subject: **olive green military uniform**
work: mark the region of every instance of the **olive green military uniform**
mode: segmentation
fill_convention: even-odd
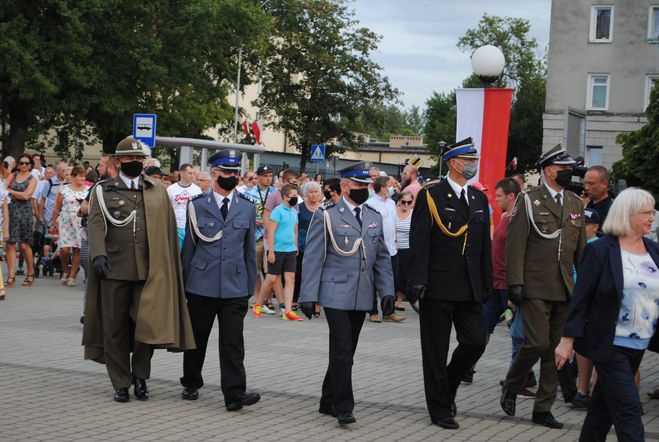
[[[150,373],[150,362],[154,346],[134,341],[133,335],[141,293],[149,272],[149,254],[143,193],[144,181],[140,176],[139,188],[132,190],[119,178],[98,184],[103,189],[103,198],[109,214],[115,219],[124,220],[135,210],[135,220],[122,227],[115,226],[105,220],[98,202],[91,206],[89,219],[90,257],[107,256],[110,266],[110,271],[106,279],[100,281],[104,354],[104,358],[108,373],[115,388],[128,387],[132,384],[132,375],[148,380]],[[132,350],[132,361],[128,358]]]
[[[519,194],[513,211],[506,238],[506,274],[508,286],[522,285],[524,298],[520,308],[526,341],[517,356],[507,375],[506,384],[512,393],[517,393],[528,373],[537,360],[541,359],[540,381],[535,399],[534,412],[549,412],[555,399],[558,382],[554,359],[554,351],[561,337],[574,285],[574,267],[579,265],[586,241],[583,204],[576,194],[567,190],[562,190],[561,205],[556,201],[544,183]]]

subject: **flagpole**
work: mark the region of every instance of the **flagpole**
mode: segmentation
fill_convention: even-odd
[[[242,51],[242,46],[238,53],[238,62],[237,75],[235,95],[235,113],[234,117],[233,138],[233,143],[237,143],[238,124],[239,114],[240,90],[241,73]]]

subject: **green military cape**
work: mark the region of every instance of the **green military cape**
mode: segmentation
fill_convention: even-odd
[[[149,272],[142,291],[138,308],[134,339],[135,341],[174,351],[195,349],[195,342],[185,296],[175,216],[165,189],[149,177],[142,175],[144,182],[143,188],[149,252]],[[104,363],[102,310],[100,282],[97,278],[90,261],[87,294],[85,306],[85,320],[83,332],[84,358],[100,363]]]

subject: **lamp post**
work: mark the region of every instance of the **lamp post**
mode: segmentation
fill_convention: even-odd
[[[439,177],[441,180],[442,172],[442,165],[443,165],[442,161],[443,151],[447,144],[445,141],[440,141],[439,143],[438,141],[439,149],[439,154],[438,158],[439,166]]]
[[[472,55],[471,60],[472,70],[479,78],[483,84],[484,87],[488,87],[499,78],[505,66],[505,58],[503,52],[495,46],[491,45],[486,45],[477,49]]]
[[[237,63],[237,75],[235,93],[235,109],[234,120],[233,135],[232,139],[233,143],[237,143],[237,139],[239,120],[240,89],[241,77],[242,50],[242,45],[239,49]],[[268,5],[271,0],[264,0],[259,6],[261,9]]]

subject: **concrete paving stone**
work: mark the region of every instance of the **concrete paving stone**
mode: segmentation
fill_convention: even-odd
[[[327,366],[328,331],[324,319],[291,324],[271,317],[258,320],[247,317],[245,323],[247,389],[262,392],[262,402],[234,414],[224,410],[217,351],[217,327],[211,335],[204,371],[205,385],[197,402],[180,400],[182,355],[156,351],[152,362],[151,400],[143,402],[132,400],[127,405],[112,402],[112,390],[105,367],[82,359],[80,315],[82,290],[66,288],[53,278],[40,278],[32,289],[8,289],[8,299],[0,304],[0,384],[3,394],[0,399],[0,437],[1,441],[48,440],[125,440],[146,441],[179,440],[190,442],[205,440],[258,441],[276,440],[335,441],[443,440],[456,441],[576,441],[585,414],[557,400],[552,412],[567,425],[564,430],[551,430],[531,424],[532,400],[518,400],[518,418],[507,418],[499,408],[500,380],[505,376],[510,356],[510,339],[504,326],[497,328],[485,353],[477,365],[474,384],[460,386],[457,397],[459,430],[454,432],[431,425],[425,406],[417,314],[412,311],[406,312],[408,320],[400,324],[365,324],[355,358],[353,378],[357,424],[342,429],[334,419],[317,413],[321,385]],[[642,380],[641,388],[647,440],[659,440],[659,401],[651,401],[644,393],[659,385],[659,355],[648,353],[641,366]],[[127,422],[140,422],[140,429],[127,433]],[[21,383],[20,392],[15,385],[17,378]],[[612,432],[608,439],[616,440]]]

